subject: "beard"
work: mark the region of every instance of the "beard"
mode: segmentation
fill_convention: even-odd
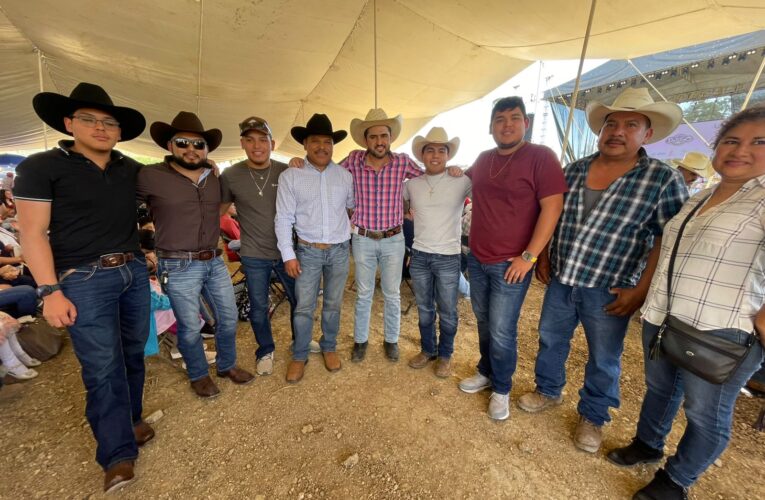
[[[179,166],[185,169],[193,171],[203,168],[212,168],[212,165],[205,159],[201,160],[196,163],[192,163],[185,161],[182,157],[177,155],[173,155],[173,161]]]
[[[386,157],[390,151],[390,149],[388,146],[383,153],[379,153],[375,150],[367,148],[367,153],[375,158],[380,159],[382,159]]]
[[[523,139],[520,140],[512,143],[497,143],[497,148],[501,150],[507,150],[512,149],[516,147],[523,142]]]

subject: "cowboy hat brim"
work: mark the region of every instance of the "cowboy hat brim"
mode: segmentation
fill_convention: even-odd
[[[222,132],[218,129],[211,129],[202,131],[186,130],[180,129],[163,122],[153,122],[150,128],[150,135],[157,145],[168,151],[168,143],[172,137],[181,132],[194,133],[202,136],[208,144],[208,152],[212,152],[219,146],[222,141]]]
[[[460,140],[457,136],[448,141],[444,142],[430,140],[422,136],[417,136],[413,139],[412,146],[412,150],[413,154],[417,160],[423,163],[423,148],[429,144],[442,144],[448,146],[448,152],[447,161],[450,161],[456,154],[459,148]]]
[[[681,160],[675,160],[674,160],[671,165],[677,168],[681,167],[694,173],[706,179],[710,177],[712,169],[711,163],[707,163],[707,165],[703,167],[696,167],[685,163]]]
[[[381,125],[386,126],[390,129],[390,142],[394,143],[400,134],[402,126],[402,117],[400,114],[395,117],[381,120],[371,120],[367,121],[356,118],[351,121],[350,128],[350,132],[353,140],[361,147],[365,149],[367,148],[365,137],[365,131],[372,127]]]
[[[657,142],[669,136],[677,127],[682,119],[682,110],[677,104],[666,102],[653,103],[639,108],[622,108],[607,106],[599,102],[595,101],[588,104],[585,111],[588,125],[595,135],[599,135],[608,115],[617,112],[633,112],[642,114],[650,120],[653,133],[651,137],[646,143],[649,144]]]
[[[120,141],[128,141],[137,137],[142,133],[146,126],[145,118],[139,111],[129,108],[75,99],[62,95],[50,92],[42,92],[33,97],[33,108],[42,121],[55,130],[67,135],[73,135],[65,128],[64,117],[71,117],[78,109],[87,108],[96,109],[107,113],[120,123]]]
[[[297,126],[292,128],[290,132],[292,137],[299,143],[302,144],[305,139],[310,135],[327,135],[333,138],[333,144],[337,144],[346,138],[348,134],[346,130],[341,130],[335,131],[330,134],[320,134],[316,132],[312,132],[308,131],[307,127]]]

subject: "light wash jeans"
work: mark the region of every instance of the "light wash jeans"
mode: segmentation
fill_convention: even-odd
[[[217,352],[216,367],[219,372],[227,371],[236,365],[236,333],[238,316],[231,279],[224,262],[220,256],[206,261],[183,259],[159,259],[158,274],[168,273],[168,281],[164,288],[170,300],[177,322],[177,335],[178,347],[187,365],[187,371],[190,381],[196,381],[209,375],[209,368],[204,352],[202,338],[200,332],[200,297],[203,297],[213,313],[216,323],[215,343]]]
[[[403,232],[388,238],[376,240],[352,233],[352,250],[355,263],[355,281],[357,292],[357,298],[355,306],[354,338],[357,343],[368,342],[370,317],[376,278],[376,272],[379,264],[381,279],[381,287],[384,299],[384,338],[386,342],[393,343],[398,342],[400,327],[400,288],[405,250]]]

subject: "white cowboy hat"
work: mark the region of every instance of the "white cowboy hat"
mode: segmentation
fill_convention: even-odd
[[[595,134],[599,135],[607,116],[612,113],[620,111],[629,111],[642,114],[649,118],[654,133],[647,143],[655,143],[670,135],[679,124],[682,119],[682,110],[677,104],[669,102],[654,102],[649,93],[647,88],[627,88],[616,98],[610,107],[594,100],[588,104],[585,111],[588,124]]]
[[[423,162],[422,156],[424,147],[430,144],[442,144],[448,146],[448,154],[447,161],[451,160],[456,154],[459,148],[460,140],[458,137],[448,138],[446,131],[440,127],[432,127],[425,137],[421,136],[417,136],[413,139],[412,146],[412,151],[414,156],[418,161]]]
[[[711,162],[708,156],[698,152],[687,152],[682,160],[672,160],[670,164],[675,168],[680,167],[684,168],[706,179],[712,175]]]
[[[379,108],[370,109],[365,118],[363,119],[354,118],[351,122],[350,127],[350,132],[353,139],[357,144],[363,148],[367,148],[364,132],[371,127],[381,125],[387,126],[390,130],[390,139],[391,143],[395,141],[400,133],[402,125],[402,118],[400,114],[393,118],[389,118],[383,109]]]

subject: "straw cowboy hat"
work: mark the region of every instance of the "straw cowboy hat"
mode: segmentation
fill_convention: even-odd
[[[71,117],[73,113],[82,108],[93,108],[109,114],[120,124],[120,141],[128,141],[140,135],[147,125],[144,116],[139,112],[131,108],[115,106],[106,91],[98,85],[82,82],[73,89],[69,97],[51,92],[38,93],[33,99],[33,108],[42,121],[57,131],[72,136],[71,132],[67,131],[64,122],[64,117]]]
[[[412,150],[413,154],[418,161],[423,162],[422,156],[424,147],[430,144],[442,144],[448,146],[448,156],[447,161],[451,160],[456,154],[459,148],[460,140],[458,137],[448,138],[446,131],[440,127],[432,127],[425,137],[419,136],[419,135],[414,138],[412,144]]]
[[[655,143],[670,135],[682,120],[682,110],[677,104],[669,102],[654,102],[646,88],[627,88],[616,98],[610,107],[596,101],[590,102],[587,106],[585,111],[588,124],[593,132],[598,136],[608,115],[620,111],[628,111],[642,114],[649,118],[654,133],[647,143]]]
[[[390,130],[390,139],[391,143],[397,139],[401,131],[402,125],[402,118],[400,114],[393,118],[389,118],[383,109],[379,108],[370,109],[366,116],[363,120],[356,118],[351,121],[350,128],[350,132],[353,139],[357,144],[363,148],[367,148],[365,137],[365,131],[370,128],[375,126],[382,125],[387,126]]]
[[[218,129],[205,130],[199,118],[194,113],[182,111],[174,118],[171,124],[157,121],[153,123],[150,128],[150,134],[155,143],[164,149],[168,149],[168,141],[179,132],[187,132],[197,134],[203,137],[207,143],[208,147],[208,153],[214,151],[220,144],[222,140],[222,132]]]
[[[340,142],[347,137],[347,131],[341,130],[333,131],[331,122],[326,114],[314,114],[308,121],[305,127],[297,126],[291,128],[291,135],[297,142],[302,144],[305,139],[311,135],[316,135],[329,136],[333,139],[333,144]]]
[[[708,156],[698,152],[687,152],[682,160],[672,160],[671,165],[675,167],[682,167],[704,178],[709,178],[712,173],[711,162]]]

